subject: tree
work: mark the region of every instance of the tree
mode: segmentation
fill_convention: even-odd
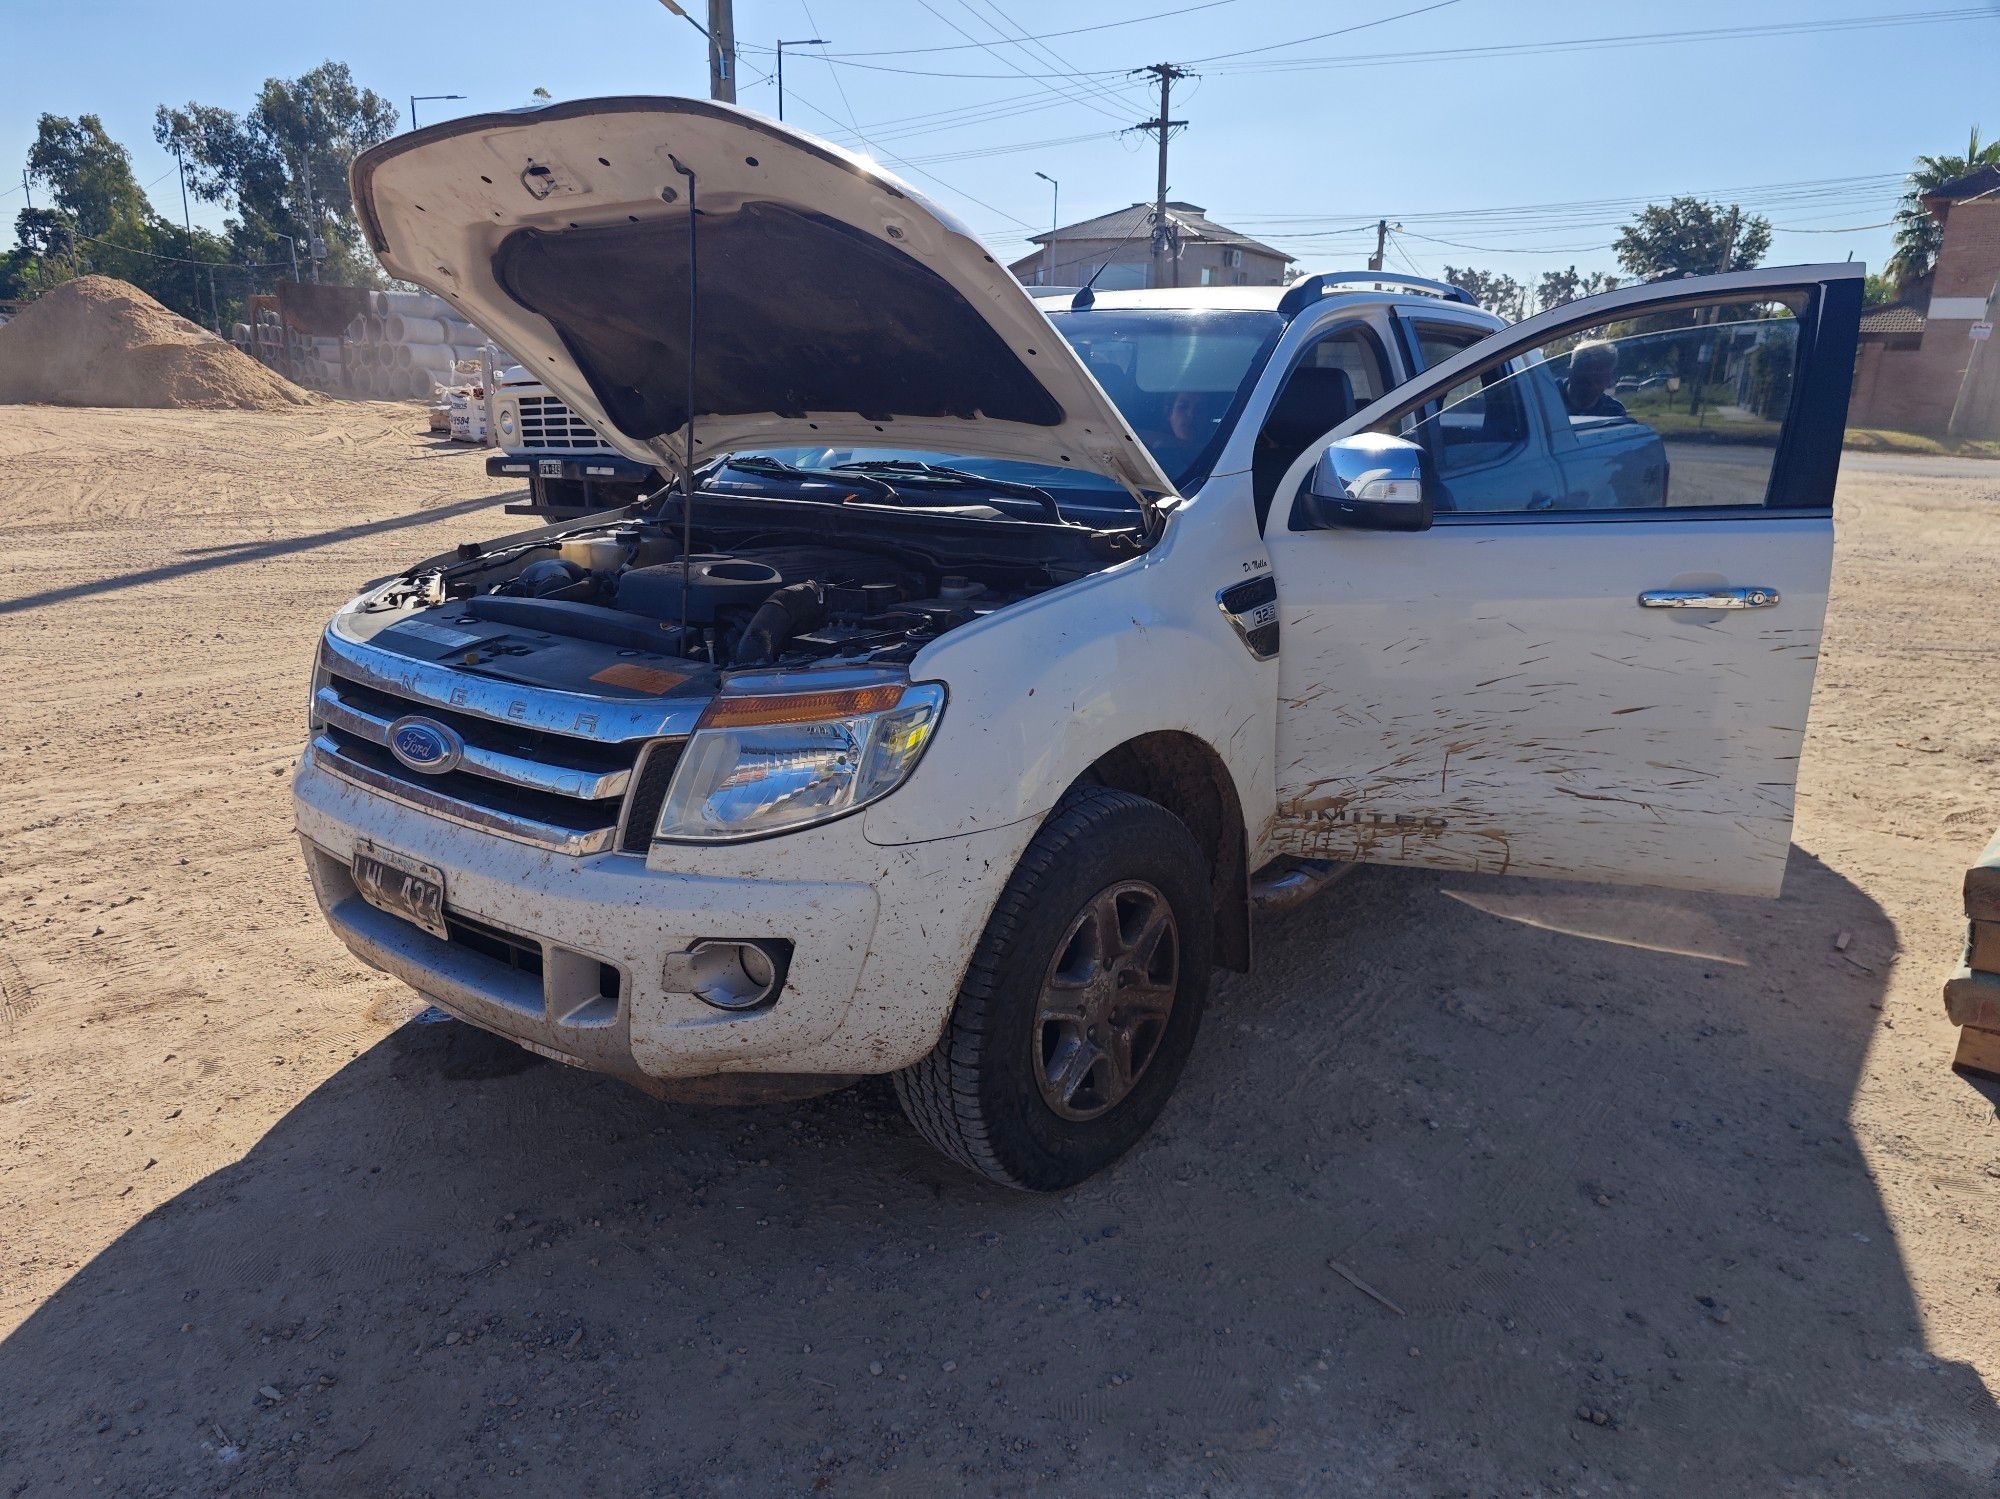
[[[365,247],[349,190],[348,173],[355,155],[393,134],[400,118],[389,100],[356,84],[347,65],[329,60],[294,79],[267,78],[251,108],[240,115],[216,106],[191,103],[177,110],[163,105],[156,110],[154,135],[162,146],[182,152],[190,168],[190,189],[206,201],[229,203],[240,217],[230,226],[237,251],[245,260],[266,261],[286,258],[285,234],[298,239],[302,261],[313,238],[323,240],[322,274],[332,280],[369,285],[381,277]]]
[[[129,151],[108,136],[98,115],[85,114],[74,120],[45,113],[39,117],[36,137],[27,154],[28,177],[46,190],[62,223],[82,234],[100,237],[142,231],[151,210],[133,173]]]
[[[1473,298],[1478,305],[1501,316],[1517,321],[1526,315],[1526,288],[1515,279],[1502,273],[1482,271],[1474,268],[1458,268],[1447,265],[1444,269],[1444,280]]]
[[[1546,311],[1584,297],[1615,289],[1619,283],[1619,277],[1601,271],[1581,275],[1573,265],[1564,270],[1543,273],[1536,284],[1535,297],[1537,311]]]
[[[1613,248],[1622,267],[1636,279],[1651,280],[1686,274],[1706,274],[1757,267],[1770,249],[1771,225],[1759,215],[1742,215],[1735,205],[1724,205],[1690,197],[1675,197],[1668,203],[1650,205],[1621,230]]]
[[[44,114],[27,157],[28,179],[41,187],[50,205],[23,210],[16,218],[17,246],[0,265],[0,295],[33,296],[76,275],[95,272],[129,281],[191,320],[204,323],[214,317],[206,261],[226,259],[228,244],[217,235],[168,222],[155,212],[134,177],[128,150],[108,136],[98,116],[84,115],[74,119]]]
[[[1917,158],[1897,210],[1894,248],[1885,270],[1898,291],[1932,273],[1942,241],[1943,227],[1924,205],[1924,197],[1947,184],[1984,167],[2000,165],[2000,140],[1982,143],[1978,126],[1972,127],[1964,155],[1922,155]]]

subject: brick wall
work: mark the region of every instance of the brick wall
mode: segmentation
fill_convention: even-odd
[[[1944,238],[1932,287],[1928,320],[1919,345],[1913,349],[1890,348],[1874,342],[1865,342],[1858,361],[1849,424],[1941,435],[1946,429],[1975,345],[1967,333],[2000,278],[2000,196],[1952,204],[1946,218]],[[1981,380],[1976,411],[1971,409],[1965,435],[1982,436],[2000,432],[2000,383]]]

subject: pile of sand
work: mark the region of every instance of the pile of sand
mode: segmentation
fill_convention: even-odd
[[[319,399],[214,335],[174,313],[131,284],[104,276],[87,276],[56,286],[0,328],[0,402],[28,402],[83,406],[270,410],[312,403]]]

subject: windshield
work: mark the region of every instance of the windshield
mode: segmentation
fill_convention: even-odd
[[[1051,319],[1182,494],[1191,494],[1205,480],[1286,322],[1278,312],[1147,308],[1051,313]],[[1098,526],[1137,524],[1139,504],[1116,482],[1096,474],[1035,463],[894,447],[800,446],[757,450],[761,456],[814,472],[845,465],[916,462],[947,467],[1006,484],[1035,486],[1054,497],[1064,518]],[[1004,514],[1042,514],[1032,502],[995,502]]]
[[[1051,312],[1051,319],[1182,494],[1192,492],[1206,477],[1253,384],[1286,323],[1278,312],[1146,308]]]

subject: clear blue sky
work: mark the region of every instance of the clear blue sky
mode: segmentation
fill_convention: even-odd
[[[1191,62],[1198,77],[1176,90],[1171,192],[1317,266],[1363,263],[1378,214],[1403,223],[1390,264],[1435,274],[1447,261],[1526,275],[1564,265],[1611,270],[1610,240],[1635,201],[1688,192],[1738,200],[1778,225],[1773,262],[1885,258],[1891,217],[1899,175],[1918,152],[1960,151],[1974,122],[2000,132],[1992,61],[2000,52],[2000,6],[1920,0],[1682,0],[1673,6],[1595,0],[1183,0],[737,0],[744,105],[775,111],[768,46],[777,38],[827,37],[846,67],[787,52],[787,119],[873,154],[950,208],[1009,259],[1049,220],[1050,190],[1034,171],[1058,177],[1065,222],[1151,197],[1155,160],[1147,137],[1114,132],[1152,112],[1148,87],[1118,71],[1157,61]],[[159,209],[180,214],[172,161],[151,142],[153,107],[192,100],[243,108],[262,79],[337,58],[406,113],[409,93],[464,93],[464,102],[422,104],[423,117],[523,105],[538,85],[560,99],[619,93],[705,93],[705,52],[697,31],[653,0],[488,0],[456,6],[353,0],[322,8],[246,0],[0,0],[0,30],[10,41],[0,120],[0,207],[10,240],[22,162],[38,113],[96,113],[128,148]],[[1963,9],[1971,18],[1914,25],[1576,49],[1554,45],[1579,39],[1813,23]],[[1041,36],[1103,26],[1029,47],[1001,45],[1002,34]],[[1474,49],[1457,58],[1408,60],[1443,48]],[[196,219],[216,224],[222,211],[197,205]]]

